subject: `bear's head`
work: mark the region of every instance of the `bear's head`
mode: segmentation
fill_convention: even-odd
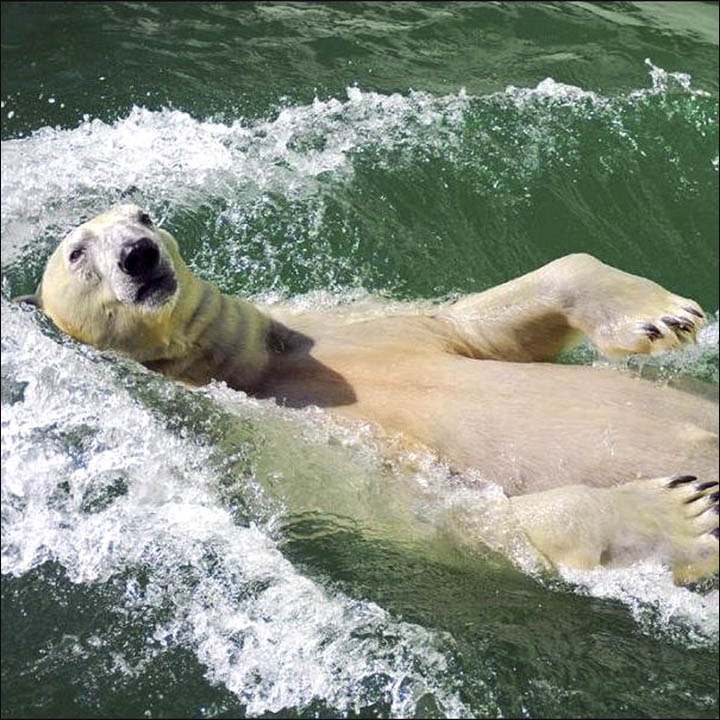
[[[102,349],[110,347],[126,352],[141,361],[153,355],[159,346],[166,345],[173,331],[173,312],[184,283],[191,274],[181,258],[177,242],[169,233],[155,226],[149,215],[136,205],[127,204],[117,206],[74,229],[62,240],[49,259],[36,295],[23,298],[40,306],[59,328],[75,339]]]

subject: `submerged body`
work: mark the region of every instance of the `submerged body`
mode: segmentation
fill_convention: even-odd
[[[157,228],[139,207],[118,207],[73,230],[50,258],[36,301],[62,330],[84,342],[125,352],[154,370],[196,385],[218,378],[232,387],[292,407],[318,405],[344,416],[368,420],[431,448],[460,470],[474,468],[505,489],[529,537],[552,561],[582,565],[629,561],[637,557],[626,541],[631,527],[634,548],[662,546],[679,579],[689,579],[717,569],[717,405],[708,399],[615,372],[546,362],[578,338],[588,336],[603,353],[659,352],[692,339],[705,318],[695,302],[670,293],[654,283],[607,266],[588,255],[570,255],[509,283],[421,314],[364,317],[338,311],[316,313],[266,312],[238,298],[231,298],[189,272],[171,235]]]

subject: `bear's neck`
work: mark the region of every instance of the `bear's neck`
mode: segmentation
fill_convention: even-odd
[[[271,356],[276,351],[273,347],[273,321],[249,302],[222,293],[211,284],[188,274],[182,289],[183,303],[174,310],[172,339],[166,355],[144,362],[148,368],[194,385],[203,385],[214,379],[226,382],[231,387],[253,394],[262,381],[267,371]]]

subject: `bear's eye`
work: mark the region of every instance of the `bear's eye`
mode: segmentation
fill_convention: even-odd
[[[139,215],[139,222],[146,226],[151,227],[153,223],[150,217],[147,213],[143,212]]]
[[[69,256],[70,263],[73,263],[79,260],[83,256],[84,252],[84,248],[79,247],[74,249],[73,249]]]

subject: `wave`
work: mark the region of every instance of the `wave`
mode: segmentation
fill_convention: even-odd
[[[693,89],[688,75],[668,72],[650,64],[651,88],[611,98],[547,79],[532,89],[509,87],[503,92],[475,98],[463,92],[438,98],[421,92],[386,95],[348,87],[346,99],[315,100],[311,105],[280,108],[272,119],[225,122],[197,119],[179,110],[150,111],[139,106],[111,124],[87,117],[76,129],[42,128],[27,137],[2,142],[2,260],[9,283],[27,283],[27,274],[36,273],[56,240],[83,220],[120,201],[135,201],[147,207],[162,223],[186,235],[189,264],[228,291],[251,293],[274,291],[290,295],[312,290],[361,286],[406,297],[431,297],[498,283],[506,266],[535,266],[544,259],[533,237],[544,234],[556,244],[544,250],[577,251],[578,237],[605,250],[609,261],[624,255],[648,275],[654,252],[676,252],[678,262],[693,262],[708,250],[697,223],[717,223],[713,191],[717,189],[717,104],[707,94]],[[433,281],[417,265],[439,264]],[[694,269],[700,278],[709,272],[700,260]],[[384,266],[391,257],[395,274]],[[642,214],[645,223],[632,224]]]

